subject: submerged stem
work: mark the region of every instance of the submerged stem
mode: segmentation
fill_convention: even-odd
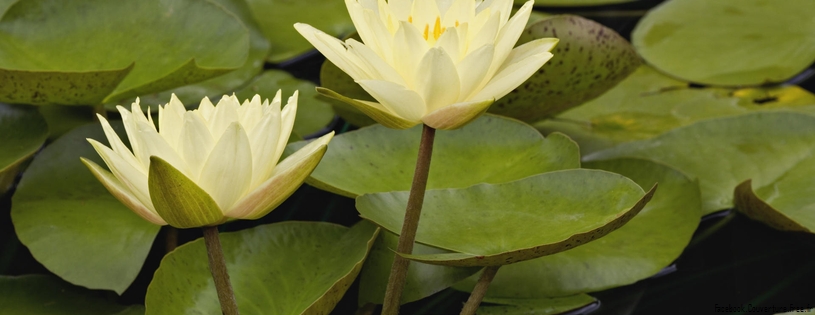
[[[231,285],[227,271],[226,264],[218,233],[217,227],[212,227],[206,226],[202,227],[207,250],[210,269],[215,283],[221,308],[224,315],[238,315],[239,313],[233,290]]]
[[[415,239],[427,184],[435,134],[435,129],[424,124],[420,143],[415,171],[407,205],[405,216],[397,247],[397,253],[411,254],[413,249]],[[410,261],[397,254],[392,265],[382,310],[382,315],[393,315],[398,314],[402,294]]]
[[[481,275],[470,296],[464,306],[460,314],[461,315],[474,315],[485,295],[488,287],[494,278],[500,266],[491,266],[484,269]]]

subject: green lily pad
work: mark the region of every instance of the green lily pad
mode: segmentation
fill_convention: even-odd
[[[449,250],[455,253],[401,255],[412,260],[428,263],[452,266],[501,266],[553,254],[576,247],[600,238],[622,226],[637,214],[650,199],[656,186],[646,194],[636,183],[620,175],[603,171],[576,169],[545,173],[502,184],[481,184],[461,189],[428,190],[426,194],[416,237],[417,242]],[[364,194],[356,199],[356,207],[363,217],[395,233],[401,230],[409,191]]]
[[[222,7],[209,1],[180,0],[160,1],[129,0],[112,2],[101,0],[83,1],[34,0],[17,2],[10,7],[0,21],[0,41],[4,47],[15,47],[0,50],[0,101],[15,103],[40,104],[94,105],[163,90],[200,81],[223,74],[244,64],[249,46],[249,33],[240,21]]]
[[[388,231],[382,231],[379,236],[366,260],[360,275],[359,304],[363,305],[367,303],[381,304],[385,296],[385,292],[398,241],[398,236]],[[441,266],[414,262],[409,265],[405,286],[401,299],[402,304],[419,300],[447,288],[479,271],[482,268],[468,268]],[[449,253],[449,251],[416,243],[412,252],[419,254],[428,254]]]
[[[543,297],[560,296],[598,291],[634,283],[657,273],[677,258],[687,245],[698,224],[701,213],[701,204],[698,184],[680,172],[667,166],[641,159],[617,159],[608,161],[586,163],[586,167],[601,169],[621,174],[633,180],[643,188],[659,183],[659,188],[653,198],[637,216],[624,226],[602,238],[580,247],[560,253],[502,267],[491,284],[487,295],[491,298],[516,298],[535,299]],[[455,287],[462,290],[470,290],[477,280],[475,276]]]
[[[300,222],[288,221],[220,235],[230,277],[239,309],[245,314],[328,314],[354,281],[379,230],[371,223],[363,222],[350,228],[324,222]],[[220,313],[220,307],[207,262],[205,245],[202,238],[179,247],[164,258],[148,289],[145,304],[149,314],[211,314]]]
[[[536,0],[535,3],[536,6],[556,6],[554,7],[563,6],[596,6],[614,4],[624,3],[638,1],[636,0]],[[514,0],[514,4],[521,5],[529,0]]]
[[[108,145],[100,124],[96,123],[74,129],[48,146],[37,155],[25,173],[13,197],[11,215],[15,230],[20,241],[27,246],[34,258],[52,272],[71,283],[93,289],[112,290],[120,294],[131,284],[139,272],[160,228],[142,219],[114,198],[80,161],[80,157],[85,157],[101,165],[105,165],[85,138],[92,138]],[[123,134],[121,123],[114,123],[114,129]]]
[[[47,124],[35,107],[0,104],[0,174],[11,172],[16,174],[17,166],[30,157],[42,146],[49,134]],[[5,187],[0,187],[0,193],[2,193]]]
[[[596,299],[588,295],[581,294],[571,296],[552,298],[530,299],[487,298],[485,296],[484,302],[505,305],[482,305],[478,310],[478,315],[541,315],[558,314],[577,309],[596,302]]]
[[[794,179],[798,175],[815,178],[815,174],[803,173],[811,168],[805,163],[812,163],[815,146],[815,116],[789,112],[759,112],[730,117],[706,120],[672,130],[652,139],[626,143],[610,149],[593,153],[584,157],[586,161],[604,160],[619,157],[638,157],[652,160],[669,165],[699,180],[701,190],[703,214],[734,207],[734,188],[747,180],[752,180],[752,187],[762,196],[769,201],[786,188],[783,182]],[[798,218],[805,224],[813,224],[809,215]],[[800,212],[796,209],[788,216]],[[796,198],[794,194],[786,197]]]
[[[797,86],[788,86],[761,88],[727,89],[719,88],[690,88],[687,82],[679,81],[666,76],[647,66],[642,66],[637,71],[611,90],[596,99],[561,114],[555,119],[539,122],[535,126],[544,133],[559,131],[567,134],[580,144],[581,152],[586,154],[612,147],[621,143],[652,138],[662,133],[681,126],[685,126],[704,119],[737,115],[757,111],[794,111],[808,113],[815,113],[815,95]]]
[[[561,39],[553,51],[554,57],[524,83],[491,106],[489,111],[493,113],[508,116],[528,122],[533,122],[551,116],[595,98],[616,85],[637,69],[641,62],[633,47],[621,36],[611,29],[593,21],[575,15],[557,15],[542,20],[527,27],[518,41],[518,45],[540,38],[555,37]]]
[[[579,158],[577,146],[568,137],[555,133],[546,138],[530,126],[512,119],[491,115],[484,115],[466,126],[456,130],[438,130],[436,136],[427,189],[446,188],[461,188],[480,183],[502,183],[545,172],[579,167]],[[413,177],[421,131],[421,125],[405,130],[397,130],[375,125],[335,136],[321,162],[306,182],[318,188],[352,198],[367,193],[409,190]],[[286,151],[290,153],[304,146],[305,142],[289,144]]]
[[[220,5],[240,19],[249,32],[249,50],[247,59],[240,68],[225,74],[197,83],[180,87],[159,93],[140,95],[141,103],[153,106],[157,104],[165,104],[170,100],[171,94],[175,94],[183,104],[190,106],[198,104],[205,95],[213,99],[220,99],[221,95],[233,93],[261,72],[270,49],[271,45],[260,30],[244,0],[210,0]],[[118,102],[122,104],[130,104],[133,100]],[[109,110],[115,110],[115,104],[110,104]]]
[[[75,287],[52,276],[42,275],[25,275],[23,276],[0,276],[0,311],[4,314],[49,315],[73,315],[77,314],[90,315],[129,315],[144,314],[144,307],[140,305],[123,306],[102,298],[97,294],[86,289]]]
[[[263,32],[272,44],[272,49],[268,58],[270,62],[276,63],[290,59],[313,49],[311,45],[293,28],[293,24],[298,22],[309,24],[331,35],[338,36],[354,32],[355,29],[343,1],[327,0],[299,1],[279,0],[246,0],[255,19]]]
[[[636,49],[648,63],[670,75],[689,81],[713,85],[732,86],[755,85],[785,81],[803,70],[815,61],[815,37],[811,34],[815,26],[815,6],[808,0],[771,1],[759,0],[685,0],[681,1],[666,1],[643,17],[632,33],[632,41]]]
[[[293,94],[295,90],[299,90],[298,109],[293,129],[298,135],[305,137],[317,133],[330,124],[334,117],[334,112],[329,104],[317,98],[316,85],[308,81],[295,78],[285,71],[279,70],[269,70],[264,72],[235,93],[239,99],[251,99],[255,94],[259,94],[264,98],[272,99],[279,88],[282,89],[282,96],[284,101]]]
[[[52,140],[60,137],[66,133],[77,127],[91,123],[95,121],[94,108],[86,106],[71,106],[49,105],[41,105],[36,107],[48,125],[50,133],[48,138]]]

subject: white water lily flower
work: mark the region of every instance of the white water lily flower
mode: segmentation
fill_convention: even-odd
[[[480,115],[497,99],[504,96],[525,81],[553,56],[549,51],[559,42],[555,38],[537,39],[513,49],[527,22],[534,2],[528,1],[510,18],[513,0],[349,0],[345,0],[349,13],[363,43],[351,38],[343,42],[306,24],[295,24],[295,28],[329,60],[351,77],[379,103],[349,98],[327,89],[317,88],[320,93],[350,104],[387,127],[403,129],[422,123],[437,129],[452,129],[459,128]]]
[[[311,173],[322,157],[334,132],[313,141],[278,164],[291,132],[296,115],[298,92],[289,98],[287,106],[281,110],[281,92],[278,91],[272,102],[264,101],[257,95],[241,104],[235,96],[224,96],[215,107],[208,98],[204,98],[196,110],[187,111],[181,102],[173,95],[169,103],[159,108],[158,130],[150,115],[144,116],[137,98],[130,111],[118,106],[132,151],[127,148],[105,118],[98,116],[111,148],[93,139],[87,139],[108,166],[110,173],[89,159],[81,159],[97,178],[115,197],[140,216],[155,224],[186,228],[216,225],[231,219],[258,219],[274,209],[296,190]]]

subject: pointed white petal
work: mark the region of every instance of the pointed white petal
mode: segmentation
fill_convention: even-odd
[[[189,177],[191,173],[187,165],[174,148],[169,145],[149,124],[148,122],[137,122],[139,137],[143,146],[144,155],[147,156],[148,162],[150,156],[158,156]]]
[[[388,81],[366,80],[356,82],[365,90],[391,112],[404,119],[414,121],[420,120],[425,113],[427,107],[421,96],[416,92],[405,87]]]
[[[228,209],[247,192],[251,183],[252,173],[252,155],[248,138],[244,130],[238,122],[230,124],[216,144],[202,169],[198,185],[211,196],[222,210]]]
[[[215,139],[220,138],[222,133],[233,123],[239,121],[238,109],[239,105],[236,97],[232,96],[226,96],[225,94],[215,107],[215,112],[213,113],[212,118],[209,122],[209,129]]]
[[[396,72],[397,70],[405,80],[410,88],[413,81],[420,61],[429,48],[419,32],[410,23],[402,21],[394,37],[394,45],[400,49],[393,49],[393,60],[398,61],[394,63]]]
[[[159,107],[159,127],[158,129],[161,136],[173,147],[177,146],[179,137],[184,119],[184,113],[186,110],[178,98],[173,93],[170,102],[163,107]]]
[[[552,48],[550,44],[551,39],[543,39],[530,42],[519,47],[512,51],[498,73],[485,85],[483,89],[475,94],[471,99],[480,99],[493,98],[498,99],[510,92],[525,81],[553,56],[548,50]]]
[[[149,196],[148,181],[147,183],[148,176],[135,168],[110,149],[97,141],[92,139],[87,139],[103,160],[113,174],[123,186],[129,192],[145,206],[153,211],[151,200]]]
[[[199,112],[200,110],[201,117],[206,121],[210,120],[211,116],[215,109],[214,105],[212,103],[208,97],[204,97],[200,103],[198,109]]]
[[[461,58],[459,38],[456,29],[452,28],[454,29],[449,29],[443,33],[437,42],[436,47],[442,48],[451,58],[454,62],[458,62]]]
[[[469,54],[456,66],[461,82],[461,90],[459,99],[466,100],[480,88],[490,80],[486,76],[487,71],[490,69],[493,58],[494,49],[493,45],[485,45]]]
[[[105,118],[97,114],[97,116],[103,128],[104,133],[114,152],[128,163],[134,168],[146,175],[147,173],[147,166],[140,163],[119,137]]]
[[[365,63],[365,67],[369,69],[368,72],[372,75],[371,79],[390,81],[401,85],[405,85],[405,81],[402,77],[390,64],[386,63],[383,59],[367,46],[353,39],[349,39],[347,42],[349,46],[349,53],[357,55],[358,59]]]
[[[414,83],[414,85],[426,104],[426,108],[422,115],[457,102],[460,90],[460,81],[456,67],[449,55],[440,47],[436,47],[429,50],[420,63]]]
[[[276,153],[280,136],[281,115],[278,104],[278,110],[269,112],[263,116],[261,120],[252,132],[248,134],[251,147],[253,162],[253,174],[251,187],[255,187],[267,179],[268,179],[274,166],[278,160],[272,158]]]
[[[296,30],[331,62],[350,76],[355,79],[364,78],[364,72],[360,69],[348,58],[346,49],[343,43],[339,40],[324,33],[309,25],[300,23],[296,23],[294,26]]]
[[[372,119],[388,128],[399,129],[408,129],[422,122],[420,120],[407,120],[397,115],[382,105],[378,103],[367,101],[348,98],[329,89],[318,87],[317,92],[324,96],[337,100],[350,105],[359,110]]]
[[[178,151],[190,170],[189,178],[194,181],[198,181],[203,166],[206,159],[214,146],[215,141],[199,112],[191,111],[185,113],[185,121],[180,136]]]
[[[533,4],[533,1],[529,1],[524,4],[508,22],[502,27],[495,44],[495,48],[496,52],[494,57],[495,63],[493,66],[497,66],[505,60],[517,42],[521,34],[525,28],[531,12]],[[492,69],[489,73],[490,76],[497,72],[497,67]]]
[[[81,158],[82,162],[87,166],[92,173],[114,197],[138,215],[151,223],[159,225],[165,225],[167,224],[155,211],[148,208],[139,200],[126,188],[122,184],[118,179],[95,163],[85,158]]]

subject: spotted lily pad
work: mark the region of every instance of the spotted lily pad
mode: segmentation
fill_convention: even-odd
[[[0,49],[0,102],[40,104],[95,105],[201,81],[233,70],[244,64],[249,46],[249,33],[240,21],[222,7],[209,1],[180,0],[158,1],[130,0],[113,2],[101,0],[81,1],[33,0],[17,2],[8,9],[0,22],[0,47],[12,47],[16,49]]]
[[[367,222],[361,222],[350,229],[336,224],[317,222],[299,222],[289,221],[228,233],[219,234],[227,263],[227,267],[239,309],[246,314],[328,314],[354,281],[378,233],[378,228]],[[199,239],[179,247],[164,258],[149,287],[145,301],[148,314],[210,314],[221,313],[217,295],[208,267],[203,239]]]
[[[427,263],[454,266],[496,266],[510,264],[553,254],[576,247],[600,238],[622,226],[637,214],[650,199],[656,187],[646,194],[639,185],[621,175],[598,170],[575,169],[545,173],[502,184],[480,184],[466,188],[431,190],[427,191],[416,237],[417,242],[449,250],[455,253],[401,255],[409,259]],[[401,231],[409,191],[364,194],[356,199],[356,206],[362,217],[375,223],[394,233]]]
[[[271,62],[276,63],[290,59],[313,49],[311,45],[292,27],[294,23],[306,23],[335,36],[339,36],[353,32],[354,27],[343,1],[329,0],[295,1],[283,0],[245,0],[262,31],[272,44],[272,49],[267,59]]]
[[[564,132],[580,144],[581,152],[585,154],[612,147],[621,143],[652,138],[662,133],[681,126],[685,126],[704,119],[732,116],[757,111],[795,111],[807,113],[815,113],[815,95],[797,86],[792,85],[776,87],[732,89],[716,88],[690,88],[687,82],[679,81],[666,76],[647,66],[642,66],[637,71],[611,90],[596,99],[561,114],[555,119],[539,122],[535,126],[545,133],[555,131]]]
[[[493,298],[485,297],[484,302],[489,303],[500,304],[502,305],[482,305],[478,310],[478,315],[543,315],[558,314],[584,307],[598,301],[592,297],[584,294],[579,294],[571,296],[552,298],[530,299],[521,299]]]
[[[810,231],[815,227],[815,218],[809,210],[811,197],[803,195],[814,177],[812,165],[815,161],[815,116],[789,112],[760,112],[703,121],[667,132],[653,139],[626,143],[613,148],[584,156],[587,161],[605,160],[623,156],[645,158],[669,165],[699,180],[701,190],[703,215],[738,205],[743,211],[742,205],[733,200],[741,200],[751,189],[735,189],[749,179],[757,196],[769,204],[776,203],[778,210]],[[798,184],[803,187],[789,187]]]
[[[2,194],[8,186],[9,182],[16,176],[17,167],[24,161],[33,155],[42,145],[45,141],[48,135],[48,126],[43,118],[34,107],[0,104],[0,194]]]
[[[11,217],[18,238],[31,252],[34,258],[52,272],[71,283],[93,289],[112,290],[120,294],[133,282],[140,270],[160,228],[139,217],[113,197],[80,161],[80,157],[85,157],[100,165],[105,165],[85,138],[93,138],[107,145],[101,125],[94,123],[73,130],[55,141],[37,155],[24,174],[12,199]],[[121,123],[113,123],[118,133],[124,133]]]
[[[617,159],[607,161],[586,163],[586,167],[601,169],[621,174],[633,180],[643,188],[659,183],[659,188],[652,199],[637,216],[624,226],[604,237],[582,246],[560,253],[501,267],[487,293],[487,298],[508,299],[538,299],[543,297],[562,296],[599,291],[615,287],[631,284],[656,274],[676,259],[683,251],[697,227],[701,213],[701,205],[699,188],[696,182],[680,172],[667,166],[641,159]],[[475,276],[454,287],[461,290],[470,290],[477,280]]]
[[[427,189],[442,188],[460,188],[479,183],[502,183],[545,172],[579,167],[579,158],[577,146],[568,137],[555,133],[546,138],[530,126],[512,119],[491,115],[484,115],[466,126],[456,130],[437,130]],[[421,131],[421,125],[405,130],[397,130],[375,125],[335,136],[321,162],[306,182],[315,187],[352,198],[367,193],[410,190]],[[293,152],[307,143],[299,142],[287,146],[287,152]]]
[[[528,122],[533,122],[551,116],[592,99],[613,87],[637,69],[641,62],[633,48],[625,39],[611,29],[593,21],[575,15],[557,15],[542,20],[527,27],[518,41],[518,45],[540,38],[555,37],[561,39],[553,51],[554,57],[524,83],[491,106],[489,112],[512,117]]]
[[[249,99],[256,94],[258,94],[265,98],[273,98],[278,89],[281,89],[284,100],[293,94],[295,90],[299,91],[298,105],[298,109],[293,129],[299,136],[306,137],[318,133],[329,125],[334,117],[334,112],[329,104],[324,102],[316,97],[317,95],[314,84],[308,81],[295,78],[286,72],[281,70],[269,70],[264,72],[249,83],[236,93],[239,99]]]
[[[53,276],[41,275],[25,275],[23,276],[0,276],[0,311],[4,314],[49,315],[73,315],[77,314],[94,315],[131,315],[144,314],[144,307],[140,305],[124,306],[102,298],[88,290],[76,287],[64,282]]]
[[[729,86],[757,85],[785,81],[803,70],[815,61],[815,37],[811,34],[815,26],[815,6],[808,0],[771,1],[761,0],[684,0],[680,1],[666,1],[642,18],[632,34],[632,41],[637,50],[648,63],[670,75],[690,81],[707,84]]]

